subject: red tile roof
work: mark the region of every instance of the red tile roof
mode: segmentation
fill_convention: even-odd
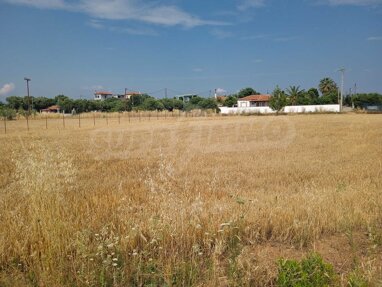
[[[60,106],[56,105],[54,105],[49,107],[45,109],[42,110],[59,110],[60,108]]]
[[[252,95],[242,98],[238,99],[238,101],[245,101],[262,102],[268,102],[270,99],[271,95],[267,95],[263,94],[265,95]]]
[[[107,91],[97,91],[96,90],[95,95],[112,95],[112,93]]]

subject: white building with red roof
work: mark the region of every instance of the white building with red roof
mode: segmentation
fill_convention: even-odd
[[[245,108],[250,107],[265,107],[269,106],[269,102],[271,97],[271,95],[264,94],[262,95],[251,95],[243,98],[239,98],[237,104],[237,105],[239,108],[241,107]]]
[[[97,100],[105,100],[109,98],[113,98],[113,93],[106,91],[96,91],[94,94],[94,99]]]

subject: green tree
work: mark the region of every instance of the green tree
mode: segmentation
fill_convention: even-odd
[[[74,101],[68,97],[63,95],[59,95],[55,97],[55,103],[60,106],[61,111],[63,111],[67,113],[69,113],[73,110],[74,106]]]
[[[132,95],[130,99],[131,104],[132,108],[140,108],[140,107],[146,99],[151,98],[148,94],[141,94],[137,95]]]
[[[80,113],[87,112],[88,111],[88,107],[87,100],[83,99],[75,99],[77,100],[73,100],[73,108],[77,111],[75,112]]]
[[[326,77],[321,80],[319,84],[319,89],[322,94],[323,95],[324,95],[335,92],[336,94],[338,90],[338,89],[337,85],[333,79]]]
[[[49,107],[55,104],[55,99],[43,97],[35,97],[37,98],[33,98],[33,108],[37,111],[41,111],[39,110],[44,109]]]
[[[119,99],[115,98],[110,98],[103,101],[99,101],[98,111],[99,110],[106,112],[117,112],[125,110],[125,107],[124,102]]]
[[[184,104],[183,101],[182,101],[178,99],[173,99],[174,109],[181,110],[185,109],[184,108]]]
[[[164,108],[164,107],[163,103],[159,101],[154,98],[147,98],[143,103],[141,107],[142,107],[142,109],[151,111],[158,110],[163,110]]]
[[[24,109],[24,98],[22,97],[15,96],[11,96],[6,98],[7,106],[12,109],[19,110],[20,108]]]
[[[6,107],[0,102],[0,117],[5,118],[8,120],[11,120],[16,118],[16,111],[14,109]]]
[[[353,102],[355,107],[360,108],[364,107],[366,105],[382,105],[382,95],[377,93],[370,93],[366,94],[357,94],[352,96],[352,102]]]
[[[229,96],[225,99],[224,104],[224,106],[231,107],[232,107],[237,104],[237,98],[231,95],[232,96]]]
[[[257,93],[254,89],[250,87],[248,87],[241,89],[238,93],[237,95],[239,99],[240,98],[241,98],[252,95],[257,95],[260,93]]]
[[[213,98],[205,98],[207,99],[202,99],[198,104],[199,108],[204,109],[217,109],[217,103],[215,99]]]
[[[332,92],[324,94],[323,96],[319,97],[317,103],[320,104],[337,104],[338,102],[338,91],[332,91]]]
[[[163,105],[165,110],[172,111],[174,108],[174,100],[172,99],[167,98],[164,98],[159,100]]]
[[[304,93],[304,90],[300,90],[300,86],[291,86],[286,90],[289,102],[291,105],[295,105],[298,104],[300,96],[301,98]]]
[[[283,91],[277,86],[273,92],[271,97],[270,100],[269,105],[272,109],[276,111],[277,115],[287,104],[287,98],[284,91]]]
[[[195,97],[192,97],[189,102],[191,105],[197,105],[200,104],[198,103],[204,99],[198,96]]]
[[[319,93],[317,89],[315,88],[310,88],[307,92],[312,100],[319,98]]]

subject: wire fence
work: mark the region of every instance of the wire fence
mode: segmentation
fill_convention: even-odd
[[[66,129],[86,127],[96,127],[112,125],[117,125],[129,123],[145,122],[159,120],[183,119],[190,118],[198,118],[217,117],[221,116],[213,110],[200,110],[184,111],[178,110],[166,111],[141,111],[119,112],[112,113],[94,112],[77,114],[43,113],[35,114],[28,116],[17,115],[16,119],[10,120],[5,117],[1,118],[0,120],[3,126],[2,133],[6,134],[17,131],[29,131],[45,129]]]

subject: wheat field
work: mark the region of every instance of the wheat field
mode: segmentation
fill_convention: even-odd
[[[382,116],[362,114],[315,114],[311,115],[267,116],[132,118],[93,119],[84,117],[80,128],[76,119],[68,119],[64,129],[61,119],[38,119],[30,121],[30,131],[26,129],[25,119],[7,122],[7,133],[0,131],[0,286],[275,286],[278,258],[300,258],[312,250],[318,252],[335,268],[340,285],[347,286],[350,274],[358,274],[372,286],[382,286]]]

